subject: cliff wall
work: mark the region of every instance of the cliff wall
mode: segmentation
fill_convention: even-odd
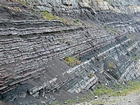
[[[46,10],[52,13],[78,18],[80,20],[86,18],[87,22],[83,21],[81,25],[69,25],[59,20],[52,20],[50,21],[34,15],[32,9],[29,10],[26,6],[13,2],[3,2],[0,8],[1,13],[0,28],[0,99],[5,102],[9,102],[15,105],[24,104],[30,105],[31,104],[36,104],[40,105],[45,104],[51,105],[54,102],[63,101],[71,98],[75,98],[84,96],[84,92],[94,88],[98,84],[104,84],[114,89],[115,82],[116,83],[123,85],[130,80],[138,80],[140,77],[140,73],[138,69],[138,62],[140,55],[139,56],[140,49],[139,34],[140,28],[139,17],[139,13],[133,14],[124,14],[119,7],[113,7],[111,4],[117,5],[116,1],[91,1],[59,0],[26,1],[20,0],[33,8],[37,8],[40,10]],[[137,5],[133,1],[128,2],[124,1],[122,3],[118,1],[118,5],[124,6],[128,3],[139,6],[137,1]],[[16,8],[20,6],[20,10]],[[82,16],[82,19],[77,17]]]

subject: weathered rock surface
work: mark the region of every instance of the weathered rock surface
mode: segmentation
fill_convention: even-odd
[[[31,1],[25,0],[19,0],[24,3],[25,2],[29,2],[29,5],[33,7],[34,7],[34,6],[43,11],[46,10],[50,12],[54,12],[58,14],[65,15],[63,14],[68,15],[73,15],[73,16],[77,14],[81,15],[79,14],[89,11],[94,12],[100,10],[110,10],[114,11],[118,13],[126,13],[128,14],[133,13],[140,12],[140,2],[137,0],[130,0],[132,1],[128,0],[41,0],[43,1],[35,0]]]
[[[72,25],[70,26],[62,22],[54,20],[52,21],[48,21],[35,16],[28,11],[27,12],[27,16],[25,11],[21,11],[17,12],[23,15],[18,17],[12,15],[13,7],[11,8],[9,4],[5,6],[0,6],[0,7],[4,12],[1,13],[0,28],[0,97],[2,101],[12,103],[16,105],[27,105],[34,104],[39,105],[46,104],[50,105],[54,102],[60,101],[83,96],[84,92],[88,91],[90,89],[94,89],[95,84],[102,83],[112,87],[115,82],[123,84],[129,80],[139,79],[140,75],[137,66],[137,59],[139,59],[140,45],[139,38],[140,26],[140,22],[135,20],[130,14],[128,15],[120,13],[120,14],[107,9],[113,8],[105,1],[96,1],[98,5],[94,4],[98,7],[98,11],[93,11],[97,9],[91,8],[91,2],[96,3],[92,1],[75,2],[75,0],[67,1],[69,0],[57,1],[47,0],[47,1],[44,0],[36,2],[36,3],[32,1],[30,2],[37,6],[43,6],[42,9],[52,10],[57,13],[65,15],[65,14],[73,16],[78,13],[84,13],[78,11],[83,11],[87,14],[83,14],[84,18],[92,20],[97,17],[99,24],[93,22],[90,26],[76,26]],[[73,67],[66,64],[65,60],[63,59],[68,56],[76,57],[81,59],[81,63]],[[88,17],[88,11],[91,16]],[[100,9],[106,11],[99,11]],[[11,12],[6,13],[7,10]],[[105,7],[102,5],[108,5]],[[136,16],[138,18],[138,12]],[[58,7],[56,12],[56,7]],[[16,6],[18,5],[16,2]],[[77,9],[77,13],[75,12]],[[92,19],[89,17],[93,17]],[[71,9],[67,8],[70,7]]]

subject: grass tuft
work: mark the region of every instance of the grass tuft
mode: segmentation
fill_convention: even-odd
[[[59,18],[55,15],[53,15],[47,11],[42,11],[41,14],[42,14],[44,19],[50,20],[54,20]]]
[[[68,65],[73,66],[78,65],[80,62],[80,60],[74,57],[65,57],[64,59]]]

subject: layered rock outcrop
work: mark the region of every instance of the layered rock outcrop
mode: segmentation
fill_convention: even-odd
[[[99,83],[104,84],[110,87],[114,87],[114,83],[117,83],[125,85],[125,81],[139,79],[140,77],[140,73],[137,67],[137,61],[139,58],[140,46],[139,37],[140,25],[139,21],[135,21],[131,15],[121,14],[116,13],[111,11],[112,6],[105,1],[96,1],[97,5],[94,1],[85,1],[77,2],[73,0],[70,1],[66,0],[61,1],[57,0],[37,1],[36,3],[34,0],[29,2],[31,6],[32,5],[40,9],[47,10],[51,12],[65,15],[78,17],[83,12],[88,14],[82,14],[83,18],[93,20],[97,18],[99,23],[95,20],[96,24],[94,22],[90,24],[90,26],[85,25],[81,26],[69,25],[60,21],[56,20],[49,21],[39,17],[32,14],[28,11],[22,11],[13,10],[13,7],[9,6],[18,5],[17,3],[7,4],[7,6],[0,6],[1,10],[11,11],[7,13],[9,15],[0,12],[3,16],[1,17],[0,24],[0,95],[1,100],[6,102],[10,102],[16,105],[23,104],[36,104],[40,105],[45,104],[51,105],[54,101],[55,102],[83,96],[85,91],[87,91],[90,89],[94,89],[95,84]],[[79,62],[74,65],[69,65],[65,60],[66,57],[70,57],[79,58]],[[17,16],[13,15],[13,12],[23,14],[17,18]],[[93,4],[97,6],[98,9],[92,8]],[[87,16],[90,11],[90,17]],[[25,16],[26,12],[27,12],[28,16]],[[76,13],[79,15],[73,15]],[[101,11],[106,10],[108,11]]]
[[[30,1],[26,0],[20,0],[21,2],[26,3],[28,2],[30,6],[34,7],[35,6],[39,9],[44,11],[45,10],[49,11],[50,12],[56,12],[61,13],[63,11],[64,13],[68,13],[69,14],[73,12],[73,11],[79,13],[85,9],[85,8],[87,9],[96,10],[94,11],[99,10],[112,10],[119,13],[127,13],[127,14],[131,13],[140,12],[139,8],[140,2],[137,0],[130,0],[132,1],[124,0],[41,0],[43,1],[35,0]]]

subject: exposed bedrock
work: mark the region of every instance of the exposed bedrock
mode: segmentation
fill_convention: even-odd
[[[45,104],[50,105],[54,102],[61,101],[74,98],[81,97],[88,91],[95,88],[96,84],[101,83],[113,88],[115,83],[125,85],[126,81],[132,80],[136,80],[140,79],[140,72],[138,69],[138,64],[140,49],[140,39],[139,35],[140,29],[140,24],[138,20],[134,19],[129,15],[123,14],[117,14],[114,12],[110,13],[109,11],[95,11],[99,13],[95,15],[97,16],[100,23],[88,26],[80,26],[68,25],[62,22],[56,20],[50,21],[38,18],[38,17],[30,15],[33,19],[29,18],[23,18],[19,19],[13,18],[10,21],[9,18],[4,19],[4,18],[0,20],[0,99],[5,102],[9,102],[15,105],[41,105]],[[79,59],[79,62],[74,65],[71,65],[64,59],[69,57],[71,57]],[[63,4],[67,6],[72,6],[71,2],[63,0]],[[88,4],[77,4],[83,6],[88,8]],[[11,16],[10,12],[8,16]],[[136,14],[134,18],[137,18]]]
[[[32,7],[42,11],[47,11],[54,14],[62,16],[70,16],[74,18],[79,18],[86,19],[88,18],[92,20],[98,20],[98,17],[96,17],[96,13],[97,15],[99,11],[112,11],[120,14],[121,15],[125,15],[121,13],[123,13],[128,14],[125,16],[132,14],[140,12],[140,2],[137,0],[103,0],[29,0],[20,0],[20,2],[24,3]],[[12,1],[16,1],[18,0],[14,0]],[[110,16],[109,14],[108,16]]]
[[[34,20],[32,22],[28,20],[26,21],[12,21],[2,20],[1,23],[2,24],[6,23],[10,25],[4,27],[0,29],[1,33],[0,46],[0,76],[0,89],[1,97],[5,102],[10,100],[18,104],[19,97],[28,97],[27,93],[32,96],[37,98],[41,96],[51,101],[57,99],[61,100],[70,98],[73,94],[83,92],[88,90],[92,88],[95,84],[100,83],[104,83],[111,87],[114,82],[120,82],[122,83],[128,80],[131,80],[139,78],[139,71],[137,70],[135,61],[131,60],[136,57],[139,50],[139,42],[133,40],[127,37],[127,32],[113,35],[104,29],[99,27],[98,25],[93,27],[68,26],[58,21]],[[74,67],[69,67],[63,59],[67,56],[73,56],[81,58],[81,63]],[[56,94],[54,93],[60,90],[60,94],[70,94],[66,97],[60,98],[57,94],[51,96],[54,98],[49,98],[51,93]],[[38,28],[35,27],[38,22],[38,24],[41,22],[51,24],[50,26],[43,26],[43,24]],[[30,28],[23,28],[22,25],[29,24],[30,22]],[[58,26],[52,26],[52,24],[56,25]],[[12,28],[9,26],[12,25]]]

